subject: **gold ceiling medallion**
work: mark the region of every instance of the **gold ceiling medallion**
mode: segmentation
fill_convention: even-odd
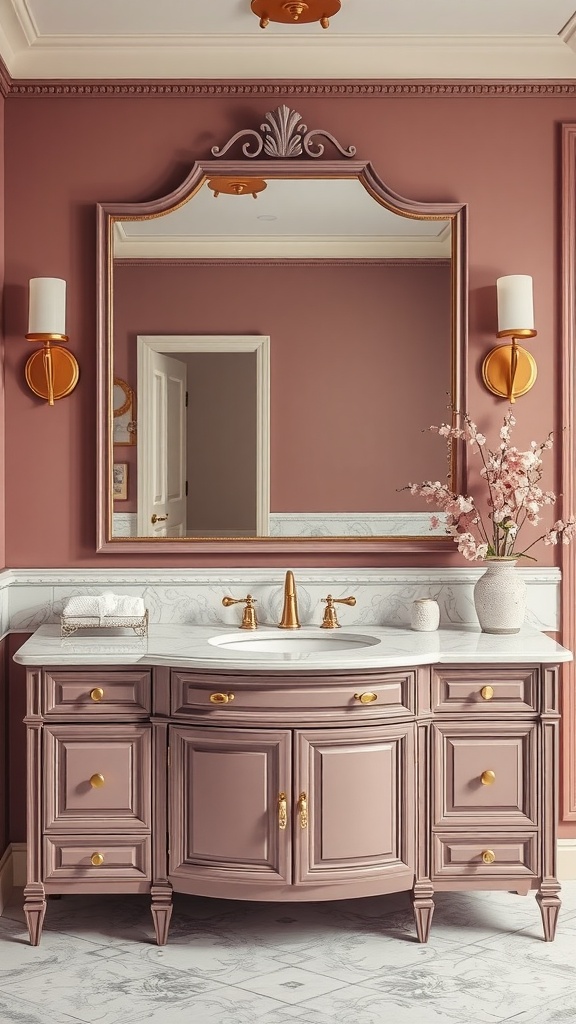
[[[265,114],[267,122],[260,125],[260,131],[245,129],[234,134],[223,147],[214,146],[211,150],[212,155],[218,158],[224,156],[238,140],[245,139],[241,148],[243,156],[249,158],[259,157],[262,152],[265,156],[282,159],[303,156],[315,158],[323,156],[325,146],[317,139],[321,137],[329,141],[342,156],[353,158],[356,154],[356,147],[352,146],[345,150],[331,133],[320,129],[309,129],[302,122],[302,115],[285,105],[281,105],[275,109]]]
[[[266,189],[267,184],[264,179],[256,177],[254,178],[248,177],[241,179],[237,176],[233,177],[217,176],[210,179],[207,183],[208,187],[214,191],[214,196],[216,197],[221,194],[232,195],[251,195],[256,199],[258,193]]]
[[[261,28],[266,28],[271,21],[284,24],[307,24],[317,22],[326,30],[329,26],[329,18],[338,13],[341,7],[340,0],[297,0],[252,0],[251,5],[252,12],[260,19],[259,23]]]

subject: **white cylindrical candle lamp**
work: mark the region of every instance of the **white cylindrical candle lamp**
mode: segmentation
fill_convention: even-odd
[[[509,275],[497,279],[498,329],[498,334],[511,334],[515,331],[534,332],[533,287],[532,277],[527,275]]]
[[[37,334],[66,335],[66,281],[62,279],[41,277],[29,280],[29,313],[28,334]]]

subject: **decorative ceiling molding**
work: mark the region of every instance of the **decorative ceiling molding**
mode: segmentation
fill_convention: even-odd
[[[13,81],[5,69],[0,74],[0,89],[5,80],[8,95],[18,97],[40,96],[47,97],[64,96],[69,97],[100,96],[112,98],[128,96],[146,98],[151,96],[216,98],[256,96],[263,97],[347,97],[380,98],[384,96],[459,97],[465,96],[558,98],[576,96],[576,80],[485,80],[471,81],[419,80],[351,81],[271,82],[135,81]]]

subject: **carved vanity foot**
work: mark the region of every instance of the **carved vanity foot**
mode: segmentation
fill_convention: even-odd
[[[157,945],[163,945],[167,943],[169,927],[172,911],[172,886],[167,885],[153,885],[151,888],[151,909],[156,936]]]
[[[424,943],[428,941],[434,909],[433,893],[433,889],[431,885],[424,886],[415,886],[411,894],[414,918],[419,942]]]
[[[536,899],[540,907],[545,941],[553,941],[555,936],[557,921],[561,905],[561,901],[556,892],[552,891],[547,892],[540,889],[536,895]]]
[[[46,909],[46,900],[44,887],[38,883],[26,885],[24,892],[25,899],[24,906],[24,911],[28,927],[30,944],[34,946],[39,945],[41,936]]]

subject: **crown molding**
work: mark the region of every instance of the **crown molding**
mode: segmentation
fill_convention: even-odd
[[[70,97],[99,96],[112,98],[129,96],[135,98],[162,97],[239,98],[256,96],[265,98],[326,97],[342,98],[347,97],[378,98],[392,96],[444,97],[481,96],[500,98],[553,97],[576,97],[576,77],[572,80],[549,79],[543,80],[480,79],[476,81],[426,80],[379,80],[369,81],[347,80],[286,82],[276,81],[147,81],[143,80],[109,81],[82,80],[18,81],[12,80],[2,63],[5,80],[9,85],[8,95],[18,97],[40,96],[49,97],[63,96]]]
[[[12,79],[2,58],[0,56],[0,95],[6,97],[10,94],[12,86]]]

